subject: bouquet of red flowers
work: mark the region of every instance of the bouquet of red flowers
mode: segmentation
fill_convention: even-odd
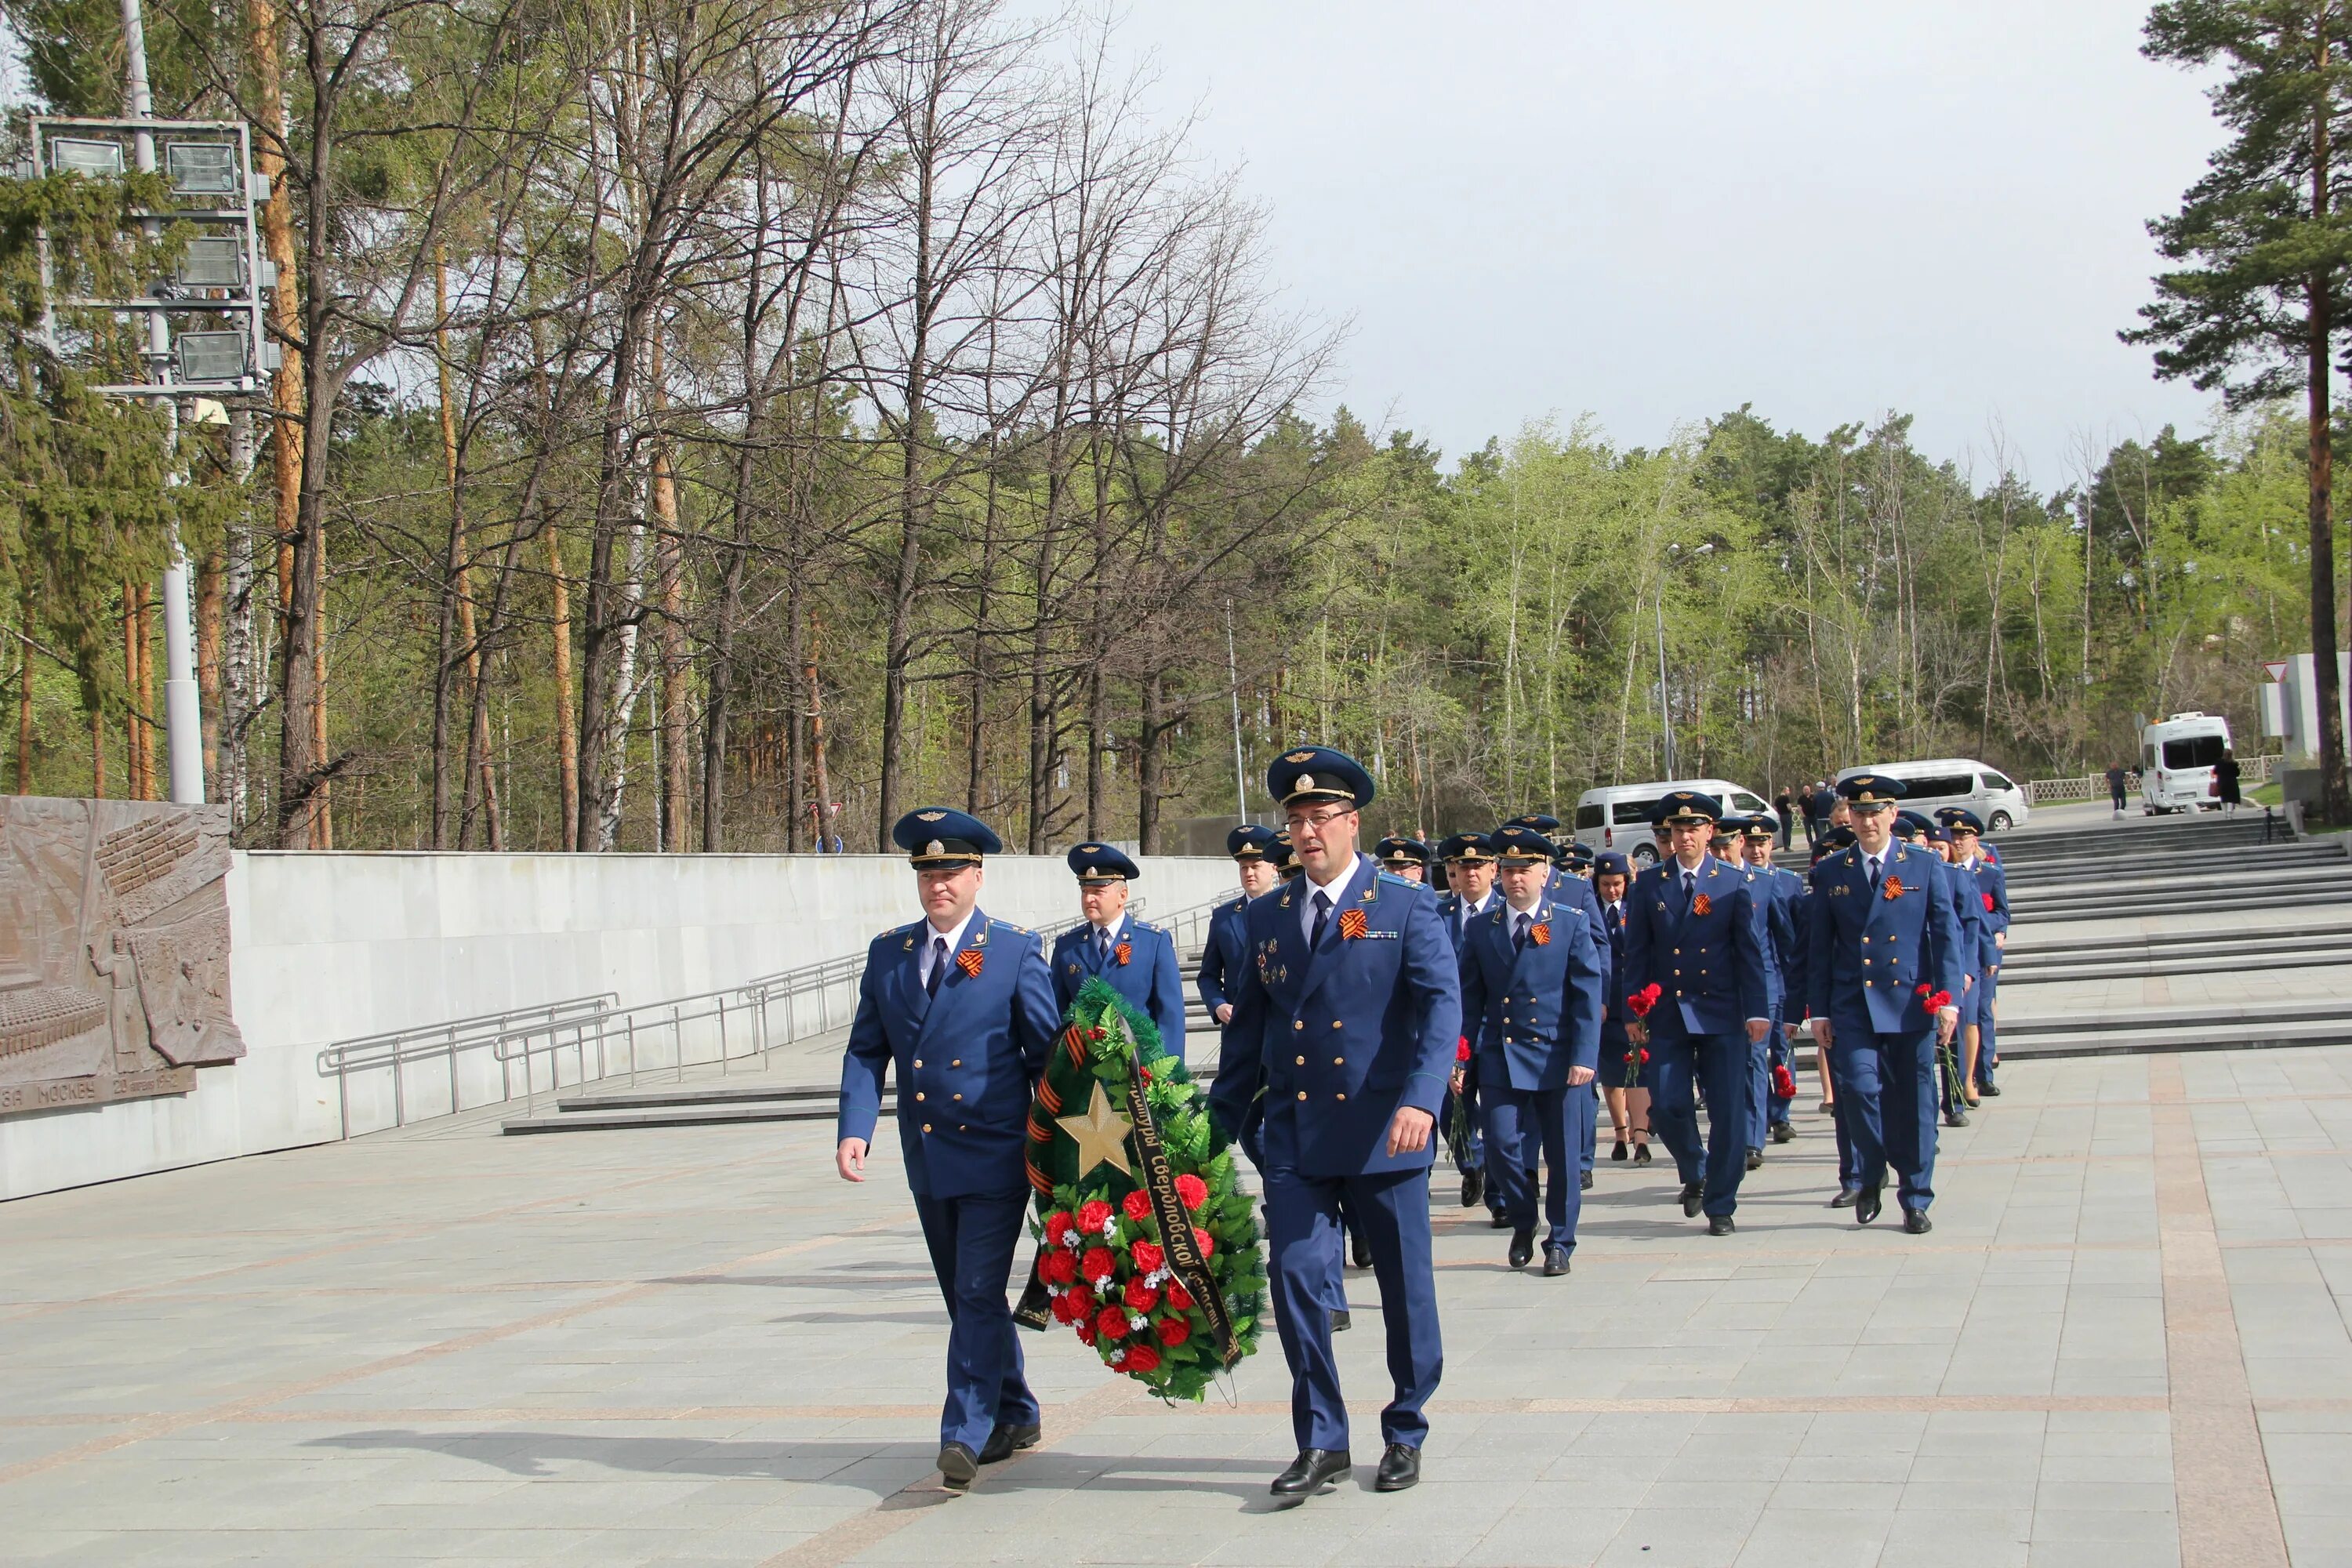
[[[1645,1019],[1662,997],[1662,988],[1655,983],[1652,983],[1638,992],[1629,994],[1625,999],[1626,1009],[1637,1019]]]
[[[1931,1013],[1937,1013],[1953,1005],[1951,995],[1948,991],[1937,989],[1932,991],[1927,983],[1921,983],[1916,988],[1916,993],[1923,998],[1923,1006]]]
[[[1027,1168],[1039,1199],[1032,1230],[1039,1244],[1033,1279],[1017,1316],[1032,1328],[1060,1321],[1114,1370],[1133,1377],[1165,1399],[1200,1399],[1211,1379],[1255,1348],[1266,1287],[1254,1203],[1237,1184],[1232,1154],[1181,1061],[1164,1050],[1150,1023],[1098,977],[1087,981],[1075,1000],[1030,1111]]]
[[[1645,1047],[1629,1046],[1623,1054],[1624,1067],[1622,1087],[1630,1089],[1639,1087],[1642,1068],[1649,1059],[1649,1054]]]

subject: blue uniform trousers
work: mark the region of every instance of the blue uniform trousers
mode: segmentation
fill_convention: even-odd
[[[1738,1189],[1744,1173],[1749,1105],[1749,1046],[1744,1032],[1735,1035],[1684,1035],[1664,1040],[1654,1032],[1650,1047],[1653,1079],[1652,1131],[1675,1158],[1681,1181],[1705,1180],[1705,1212],[1712,1216],[1735,1213]],[[1705,1094],[1708,1115],[1706,1134],[1700,1133],[1695,1091]]]
[[[1842,1188],[1856,1186],[1860,1184],[1860,1164],[1855,1144],[1848,1127],[1846,1104],[1843,1089],[1838,1089],[1832,1102],[1831,1110],[1838,1163],[1839,1182]],[[1828,1073],[1833,1084],[1837,1077],[1832,1047]]]
[[[1500,1146],[1541,1147],[1543,1175],[1549,1178],[1543,1205],[1549,1230],[1545,1245],[1573,1250],[1580,1205],[1580,1163],[1570,1162],[1571,1150],[1580,1152],[1584,1131],[1591,1124],[1589,1089],[1565,1087],[1556,1089],[1528,1090],[1485,1089],[1482,1095],[1489,1141]],[[1503,1192],[1503,1211],[1516,1230],[1535,1227],[1538,1194],[1527,1167],[1516,1162],[1496,1162],[1490,1175]]]
[[[1933,1198],[1932,1176],[1937,1142],[1938,1098],[1935,1029],[1913,1033],[1864,1034],[1857,1040],[1839,1032],[1831,1051],[1837,1101],[1854,1150],[1857,1184],[1863,1186],[1883,1186],[1889,1166],[1896,1173],[1899,1203],[1906,1209],[1927,1209]]]
[[[1597,1128],[1602,1107],[1599,1080],[1597,1077],[1592,1083],[1581,1089],[1570,1089],[1571,1100],[1581,1098],[1583,1110],[1581,1151],[1579,1173],[1589,1173],[1594,1169],[1597,1149]]]
[[[1747,1045],[1748,1055],[1746,1147],[1759,1151],[1766,1143],[1770,1097],[1770,1038],[1769,1035],[1767,1041]]]
[[[1381,1418],[1384,1441],[1420,1447],[1428,1428],[1422,1408],[1441,1380],[1442,1352],[1433,1270],[1427,1168],[1357,1176],[1314,1177],[1280,1163],[1263,1171],[1269,1242],[1270,1289],[1283,1350],[1294,1380],[1293,1413],[1296,1447],[1347,1449],[1349,1430],[1328,1315],[1328,1305],[1338,1297],[1342,1260],[1339,1207],[1342,1199],[1370,1247],[1382,1301],[1388,1365],[1396,1392]]]
[[[919,1217],[950,1319],[947,1371],[948,1392],[941,1415],[941,1443],[961,1442],[978,1452],[997,1425],[1032,1425],[1040,1421],[1040,1406],[1025,1380],[1023,1356],[1006,1294],[1016,1247],[1024,1236],[1031,1194],[1024,1189],[1005,1194],[941,1198],[914,1197]]]

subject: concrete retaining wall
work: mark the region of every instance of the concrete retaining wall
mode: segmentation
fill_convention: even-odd
[[[0,1199],[334,1139],[343,1134],[345,1111],[335,1080],[318,1074],[318,1047],[337,1040],[607,991],[629,1005],[705,992],[862,950],[873,933],[915,917],[911,874],[901,858],[873,856],[610,856],[239,852],[230,873],[232,1000],[249,1055],[233,1066],[202,1070],[191,1094],[0,1121]],[[1024,924],[1055,923],[1076,914],[1076,887],[1061,858],[1011,856],[989,864],[982,903],[989,913]],[[1136,890],[1149,918],[1213,900],[1234,886],[1229,859],[1147,858]],[[350,1110],[352,1131],[390,1124],[389,1078],[362,1087]],[[486,1055],[468,1065],[459,1090],[467,1106],[498,1097],[499,1071]]]

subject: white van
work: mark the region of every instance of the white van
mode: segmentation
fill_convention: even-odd
[[[2024,825],[2030,814],[2025,791],[2001,772],[1970,759],[1939,759],[1848,768],[1838,775],[1839,781],[1866,772],[1902,780],[1906,791],[1899,805],[1930,817],[1946,806],[1960,806],[1975,814],[1990,835]]]
[[[2144,728],[2141,738],[2141,790],[2144,812],[2150,814],[2219,808],[2220,801],[2213,766],[2232,745],[2226,720],[2199,711],[2178,713]]]
[[[1659,800],[1671,790],[1685,789],[1712,795],[1721,802],[1725,811],[1741,815],[1772,815],[1769,802],[1753,792],[1720,779],[1695,779],[1609,786],[1587,790],[1579,798],[1573,821],[1574,838],[1596,851],[1612,848],[1630,855],[1637,868],[1654,863],[1657,858],[1649,826],[1650,813]]]

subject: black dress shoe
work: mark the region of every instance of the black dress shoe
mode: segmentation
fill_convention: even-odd
[[[1875,1185],[1865,1185],[1859,1190],[1853,1205],[1856,1219],[1859,1224],[1866,1226],[1871,1224],[1878,1217],[1882,1208],[1881,1189]]]
[[[1996,1083],[1988,1080],[1981,1083],[1979,1088],[1979,1094],[1983,1097],[1999,1097],[2001,1091]]]
[[[1511,1228],[1510,1221],[1506,1214],[1498,1211],[1490,1211],[1490,1229],[1505,1229]]]
[[[1333,1332],[1347,1331],[1351,1328],[1352,1322],[1350,1310],[1343,1309],[1335,1309],[1328,1311],[1328,1330]]]
[[[1704,1182],[1691,1182],[1684,1184],[1680,1194],[1680,1201],[1685,1217],[1696,1217],[1701,1210],[1704,1195]]]
[[[1764,1162],[1764,1153],[1760,1148],[1750,1148],[1746,1153],[1746,1169],[1750,1172],[1759,1169]]]
[[[1610,1158],[1613,1162],[1624,1162],[1629,1158],[1628,1142],[1621,1138],[1614,1142]]]
[[[1594,1173],[1590,1171],[1584,1171],[1580,1173],[1580,1191],[1589,1191],[1594,1186]]]
[[[1462,1175],[1460,1200],[1460,1206],[1469,1208],[1477,1206],[1483,1193],[1483,1178],[1480,1170],[1472,1169],[1464,1172]]]
[[[1414,1486],[1420,1479],[1420,1448],[1400,1443],[1391,1443],[1386,1447],[1377,1471],[1375,1489],[1381,1491],[1399,1491]]]
[[[1904,1211],[1904,1229],[1908,1235],[1925,1235],[1932,1229],[1932,1222],[1926,1211],[1913,1209]]]
[[[1708,1226],[1708,1235],[1717,1237],[1732,1234],[1736,1228],[1733,1216],[1727,1215],[1710,1216]]]
[[[1949,1128],[1968,1127],[1969,1120],[1965,1110],[1956,1108],[1945,1116],[1945,1125]]]
[[[1350,1239],[1352,1262],[1354,1267],[1360,1269],[1370,1269],[1372,1266],[1372,1255],[1367,1238],[1360,1235],[1351,1235]]]
[[[1509,1266],[1514,1269],[1525,1268],[1532,1259],[1534,1249],[1532,1226],[1515,1229],[1507,1255]]]
[[[1270,1484],[1270,1492],[1276,1496],[1303,1496],[1318,1490],[1349,1471],[1351,1463],[1348,1450],[1308,1448],[1300,1451],[1292,1464]]]
[[[1633,1157],[1633,1163],[1640,1164],[1647,1164],[1652,1163],[1653,1159],[1650,1147],[1646,1142],[1636,1147]]]
[[[1546,1248],[1542,1273],[1547,1278],[1561,1276],[1570,1273],[1570,1256],[1567,1248],[1552,1247]]]
[[[1834,1209],[1853,1206],[1857,1201],[1859,1191],[1857,1187],[1849,1184],[1841,1186],[1838,1193],[1830,1202],[1829,1206]]]
[[[1793,1126],[1788,1121],[1780,1121],[1772,1124],[1770,1130],[1770,1139],[1775,1143],[1787,1143],[1794,1139]]]
[[[984,1466],[1002,1462],[1016,1451],[1034,1447],[1042,1438],[1042,1426],[1034,1423],[1013,1426],[999,1423],[993,1429],[978,1455],[978,1463]]]
[[[950,1441],[941,1446],[936,1465],[948,1488],[960,1490],[968,1488],[976,1475],[980,1460],[971,1448],[960,1441]]]

